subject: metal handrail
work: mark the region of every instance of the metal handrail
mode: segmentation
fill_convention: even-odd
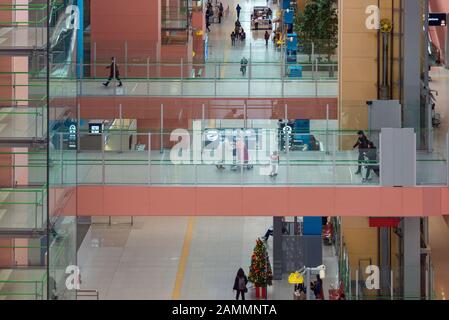
[[[78,300],[78,297],[96,297],[96,300],[99,300],[99,294],[98,290],[97,290],[79,289],[77,290],[76,291],[76,297]]]

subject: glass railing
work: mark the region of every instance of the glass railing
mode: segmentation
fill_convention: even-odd
[[[379,274],[380,278],[379,289],[367,287],[366,282],[367,275],[363,272],[366,270],[355,270],[352,274],[352,283],[350,296],[351,296],[353,300],[433,300],[437,297],[432,289],[433,285],[432,271],[432,267],[423,269],[421,267],[409,266],[404,266],[403,268],[395,267],[389,267],[385,268],[379,267]],[[406,273],[418,279],[424,274],[427,281],[425,288],[420,294],[411,294],[405,291],[405,285],[402,279]]]
[[[11,243],[8,245],[0,245],[0,255],[5,258],[0,262],[0,268],[3,269],[14,268],[33,267],[37,267],[45,265],[44,256],[41,252],[46,252],[46,247],[38,245],[33,245],[37,240],[24,239],[16,238],[6,241]]]
[[[223,62],[191,63],[179,61],[171,63],[157,63],[148,61],[140,63],[132,62],[119,62],[118,67],[121,78],[129,80],[188,80],[246,80],[250,79],[271,80],[282,79],[291,81],[296,80],[337,80],[338,67],[338,63],[323,63],[317,64],[305,62],[298,64],[286,64],[278,61],[272,62],[256,62],[248,61],[246,67],[242,69],[242,65],[240,61],[230,62]],[[110,72],[107,68],[111,62],[97,62],[83,65],[84,70],[90,70],[90,73],[84,75],[84,80],[95,79],[104,79],[108,77]],[[74,74],[78,67],[75,63],[64,63],[64,64],[52,63],[52,79],[66,79],[68,74]]]
[[[74,299],[75,290],[70,290],[65,286],[66,276],[65,270],[68,265],[74,265],[76,261],[75,222],[75,217],[66,217],[50,230],[50,255],[48,268],[49,274],[45,268],[48,251],[46,246],[34,246],[29,244],[6,246],[0,246],[0,252],[3,257],[10,256],[10,265],[5,264],[0,266],[0,299],[11,299],[16,300],[20,299],[33,300],[47,299],[47,282],[50,286],[50,295],[49,299]],[[32,241],[25,239],[18,239],[25,244]]]
[[[47,275],[45,267],[30,267],[23,269],[18,268],[10,269],[0,269],[0,299],[13,300],[45,300],[47,296]]]
[[[313,130],[309,133],[294,133],[287,136],[277,130],[257,129],[248,129],[240,134],[238,129],[209,130],[201,132],[183,131],[179,134],[171,133],[138,133],[133,130],[118,129],[104,132],[100,134],[90,134],[82,130],[78,136],[77,147],[78,151],[70,151],[63,147],[53,151],[52,170],[51,176],[61,185],[85,184],[148,185],[320,185],[330,185],[367,186],[380,184],[380,175],[379,148],[373,153],[366,149],[359,163],[359,151],[343,147],[342,141],[349,139],[356,141],[356,131]],[[436,155],[436,159],[428,159],[429,155],[417,153],[417,185],[446,185],[446,159]],[[279,162],[273,163],[273,151],[278,152]],[[370,139],[377,140],[378,132],[369,132]],[[190,148],[177,141],[190,141]],[[361,174],[357,174],[360,165]]]
[[[52,65],[51,92],[51,97],[102,96],[140,96],[227,97],[251,97],[276,98],[284,97],[288,98],[301,97],[336,97],[338,93],[338,83],[336,77],[330,77],[326,68],[336,68],[336,65],[321,65],[322,70],[317,71],[313,65],[304,65],[301,77],[290,75],[281,63],[259,63],[249,64],[246,69],[246,73],[242,75],[240,63],[210,63],[202,65],[177,63],[173,64],[127,64],[120,69],[123,87],[117,87],[118,83],[115,79],[107,89],[100,84],[106,81],[109,74],[106,64],[100,65],[84,65],[92,69],[91,76],[78,79],[67,75],[73,74],[76,69],[76,64]]]
[[[12,18],[14,14],[15,19],[5,20],[0,21],[0,25],[2,26],[2,40],[0,43],[0,49],[13,49],[36,48],[44,47],[47,41],[47,4],[41,3],[31,3],[27,4],[0,4],[0,12],[9,12]],[[2,15],[4,18],[6,15]]]
[[[33,107],[8,107],[0,108],[0,139],[36,139],[43,138],[46,132],[46,108],[43,106],[39,108]]]
[[[373,171],[369,176],[369,180],[363,180],[367,175],[366,168],[379,166],[377,161],[363,160],[362,167],[362,175],[355,175],[359,163],[357,151],[339,150],[338,141],[341,136],[356,136],[356,132],[315,131],[305,134],[291,134],[289,143],[284,143],[277,130],[250,129],[244,138],[246,142],[245,147],[235,147],[234,137],[238,146],[243,140],[236,136],[234,130],[226,130],[225,134],[230,133],[229,137],[220,137],[223,141],[214,146],[214,142],[207,141],[206,138],[214,139],[212,130],[205,132],[191,132],[191,142],[195,145],[196,151],[173,148],[179,137],[168,133],[144,134],[123,130],[105,132],[97,135],[81,132],[78,137],[78,151],[76,157],[67,150],[59,149],[61,155],[57,156],[57,149],[53,158],[53,167],[60,171],[62,167],[67,168],[63,181],[75,181],[80,184],[206,185],[368,185],[380,183]],[[280,154],[279,162],[274,163],[270,158],[274,150]],[[278,175],[270,175],[274,169]],[[151,143],[150,152],[147,148]]]
[[[45,228],[47,217],[47,192],[46,187],[20,187],[16,188],[0,188],[0,228],[5,230],[26,229],[40,229]]]
[[[50,231],[53,240],[49,249],[49,272],[51,291],[59,299],[76,299],[76,291],[66,287],[67,267],[71,265],[76,265],[76,257],[77,253],[76,240],[76,215],[75,213],[69,216],[64,216],[58,217],[56,221],[52,222],[53,227]]]
[[[13,151],[0,151],[0,156],[8,158],[12,161],[0,164],[0,168],[5,172],[9,172],[10,181],[6,181],[6,173],[2,180],[3,186],[14,186],[18,188],[33,186],[42,186],[46,184],[47,160],[46,150],[31,150],[24,148],[19,149],[13,149]]]

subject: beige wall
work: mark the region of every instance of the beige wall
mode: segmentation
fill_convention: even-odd
[[[366,100],[377,99],[377,31],[373,30],[368,30],[365,26],[365,10],[368,5],[376,5],[378,0],[339,0],[339,111],[340,129],[347,130],[367,129],[367,125]],[[353,139],[348,139],[343,142],[343,146],[348,147],[353,143]]]
[[[378,71],[378,31],[367,29],[365,23],[368,16],[365,11],[369,5],[377,5],[379,0],[339,0],[339,110],[340,130],[352,130],[367,129],[368,119],[366,101],[377,99]],[[380,0],[381,18],[387,18],[393,21],[391,6],[399,7],[399,0]],[[354,137],[350,136],[342,140],[342,146],[349,149],[354,142]],[[393,73],[393,83],[397,80],[399,73],[397,60],[394,60]],[[394,38],[394,56],[398,57],[399,53],[398,39]],[[393,25],[398,29],[398,13]],[[396,89],[394,93],[394,98],[398,98],[400,92]]]

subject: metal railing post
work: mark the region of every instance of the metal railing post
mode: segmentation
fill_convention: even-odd
[[[125,41],[125,77],[128,77],[128,43],[129,42]]]
[[[313,76],[315,83],[315,97],[318,97],[318,78],[316,72],[316,71],[313,72],[314,76]],[[312,70],[316,69],[313,67],[313,63],[312,65]],[[318,61],[315,62],[318,63]]]
[[[123,152],[123,129],[124,123],[122,109],[122,104],[119,104],[119,108],[120,126],[120,132],[119,130],[120,136],[120,152]]]
[[[180,67],[180,86],[181,84],[180,91],[182,97],[183,95],[183,58],[181,58]]]
[[[216,98],[217,92],[217,64],[214,64],[214,95]],[[219,65],[218,66],[219,68]]]
[[[333,180],[333,184],[336,185],[336,147],[337,143],[336,141],[337,133],[333,132],[332,137],[333,135],[333,153],[332,160],[333,164],[332,166]]]
[[[393,270],[390,270],[390,290],[391,300],[394,300],[394,283],[393,272],[394,274]]]
[[[164,120],[164,106],[165,105],[161,104],[160,111],[160,152],[162,155],[163,151],[163,137],[164,123],[163,118]]]
[[[103,131],[101,134],[101,138],[102,156],[102,183],[104,186],[105,182],[105,140],[104,138],[105,134]]]
[[[329,104],[326,104],[326,136],[325,140],[326,146],[326,154],[330,154],[329,149],[328,133],[329,129]]]
[[[151,95],[150,94],[150,57],[148,57],[147,60],[147,96]]]
[[[151,185],[151,132],[148,132],[148,185]]]
[[[97,45],[95,41],[93,45],[94,47],[94,53],[93,51],[94,59],[93,64],[94,68],[93,73],[95,79],[97,76],[97,70],[96,72],[97,68]]]
[[[64,174],[63,167],[63,136],[61,132],[59,141],[60,147],[60,154],[61,172],[61,186],[63,185],[64,177],[63,179]],[[78,129],[77,131],[79,131]]]

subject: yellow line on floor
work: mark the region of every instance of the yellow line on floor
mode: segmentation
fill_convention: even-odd
[[[189,255],[191,240],[192,240],[193,230],[196,221],[196,217],[189,217],[186,231],[183,244],[181,256],[179,261],[178,270],[176,275],[176,279],[175,284],[172,295],[172,300],[179,300],[180,298],[185,272],[187,261]]]

